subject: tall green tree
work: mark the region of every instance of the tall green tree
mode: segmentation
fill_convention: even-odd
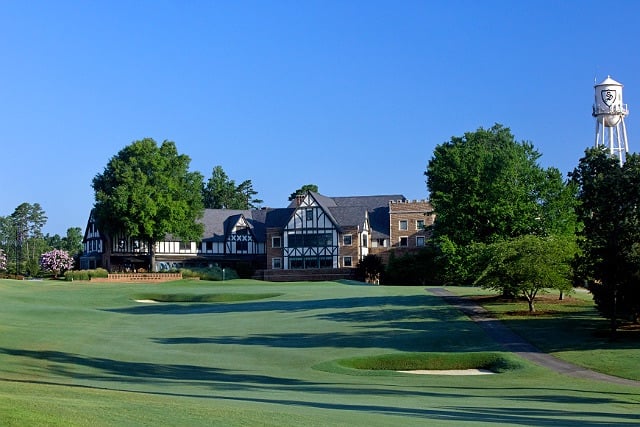
[[[296,190],[292,193],[291,194],[288,199],[290,201],[295,200],[297,196],[301,196],[306,194],[308,190],[309,191],[318,193],[318,186],[314,184],[305,184],[300,188]]]
[[[179,154],[174,142],[166,140],[159,145],[151,138],[136,141],[119,151],[108,163],[103,172],[95,176],[92,183],[95,194],[95,216],[98,227],[109,237],[120,233],[147,242],[150,249],[150,266],[155,271],[155,243],[165,238],[170,234],[184,240],[198,240],[202,237],[203,225],[197,221],[203,215],[203,205],[201,191],[203,184],[203,178],[200,172],[189,172],[190,158],[183,154]]]
[[[8,256],[8,268],[17,274],[25,273],[31,275],[37,275],[39,271],[39,255],[47,249],[42,230],[47,221],[47,217],[41,205],[37,203],[32,204],[25,202],[16,207],[13,213],[7,217],[0,218],[0,244],[5,250]]]
[[[213,168],[211,176],[202,190],[203,200],[205,208],[214,209],[253,209],[258,207],[263,201],[254,197],[258,194],[253,188],[252,180],[246,180],[237,186],[235,181],[230,179],[222,167],[218,165]]]
[[[544,169],[538,163],[540,154],[529,141],[518,142],[508,128],[497,124],[489,129],[480,128],[437,146],[425,172],[431,202],[436,214],[434,233],[436,241],[447,243],[441,254],[455,254],[456,260],[449,260],[441,263],[448,272],[446,276],[457,272],[458,277],[450,277],[454,281],[467,281],[479,271],[470,264],[473,257],[474,243],[487,244],[529,234],[542,235],[562,234],[571,235],[576,227],[574,187],[564,182],[561,173],[555,168]],[[453,261],[467,265],[464,269],[450,265]]]
[[[582,251],[578,261],[578,271],[582,274],[581,278],[588,281],[597,307],[601,314],[611,320],[611,333],[615,334],[619,320],[624,319],[638,320],[640,316],[640,155],[629,153],[623,166],[604,149],[594,148],[586,151],[578,166],[570,175],[579,188],[578,198],[580,202],[578,213],[584,225],[579,242]]]
[[[60,248],[58,248],[66,251],[73,256],[74,256],[82,252],[83,249],[82,244],[83,238],[82,229],[79,227],[71,227],[67,229],[66,236],[62,238],[62,244]]]

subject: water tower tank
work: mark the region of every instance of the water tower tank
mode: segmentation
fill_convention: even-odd
[[[596,118],[596,124],[595,147],[604,146],[608,147],[610,154],[619,158],[621,166],[623,164],[629,151],[625,121],[625,117],[629,114],[628,106],[623,104],[622,93],[622,84],[614,80],[609,76],[600,83],[594,85],[595,93],[595,101],[593,107],[592,115]]]
[[[607,127],[614,127],[619,123],[623,116],[628,114],[627,106],[622,103],[622,89],[623,85],[609,76],[600,83],[595,85],[595,102],[593,108],[593,116],[597,118],[600,123]]]

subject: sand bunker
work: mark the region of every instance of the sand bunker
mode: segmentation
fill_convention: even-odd
[[[415,370],[399,371],[397,372],[405,373],[423,375],[487,375],[494,374],[494,372],[488,370],[482,369],[458,369],[456,370]]]
[[[137,299],[136,302],[141,303],[157,303],[159,302],[154,300],[148,299]]]

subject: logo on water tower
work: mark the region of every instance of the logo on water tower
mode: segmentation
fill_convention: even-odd
[[[605,90],[601,90],[601,97],[604,103],[610,108],[615,101],[616,99],[616,90],[610,89],[603,89]]]

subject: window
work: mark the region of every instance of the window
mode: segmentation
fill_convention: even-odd
[[[308,221],[312,221],[313,219],[313,209],[306,209],[306,220]]]
[[[346,267],[352,267],[352,257],[350,256],[346,256],[344,257],[343,258],[343,266]]]
[[[236,252],[247,252],[248,250],[248,241],[237,241],[236,244]]]
[[[208,241],[205,243],[206,251],[211,252],[213,251],[213,242],[209,241]]]
[[[366,248],[367,246],[368,248],[368,236],[365,234],[363,234],[362,237],[362,246]]]
[[[289,268],[292,269],[300,269],[304,268],[304,259],[301,257],[290,257],[289,260]]]
[[[422,230],[426,227],[425,226],[424,220],[417,220],[416,223],[416,229],[418,230]]]
[[[408,230],[408,221],[406,220],[400,220],[399,223],[399,230]]]
[[[183,251],[187,251],[191,250],[191,242],[186,242],[180,241],[179,244],[179,250]]]
[[[350,235],[344,235],[343,238],[343,245],[346,246],[351,246],[352,244],[352,235],[348,234]]]
[[[408,237],[400,237],[400,245],[401,247],[405,247],[408,246]]]
[[[279,236],[275,236],[273,237],[272,238],[272,248],[280,248],[281,246],[281,237]]]
[[[280,258],[273,258],[272,261],[272,269],[281,269],[282,267],[282,259]]]
[[[325,247],[332,246],[333,242],[331,233],[322,233],[318,234],[288,234],[288,247],[292,248],[309,247]]]
[[[330,256],[312,256],[310,257],[289,257],[289,269],[322,268],[333,268],[333,258]]]
[[[416,246],[425,246],[425,237],[423,236],[417,236],[416,239]]]

